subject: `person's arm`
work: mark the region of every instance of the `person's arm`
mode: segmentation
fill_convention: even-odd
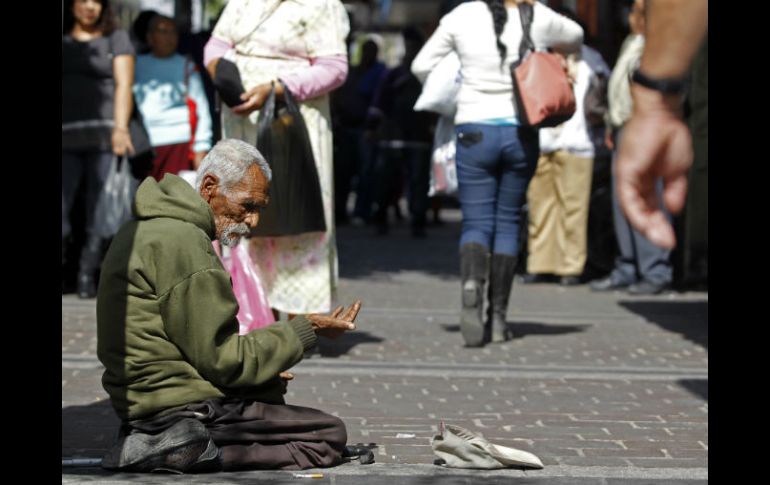
[[[112,133],[112,150],[114,154],[120,156],[128,154],[132,154],[135,152],[128,129],[128,125],[133,106],[132,88],[134,77],[135,58],[131,55],[116,55],[113,60],[113,72],[115,84],[114,103],[114,125]]]
[[[459,9],[462,10],[462,5],[441,19],[437,28],[423,46],[411,64],[411,71],[423,84],[428,75],[439,63],[442,59],[454,49],[454,40],[451,32],[455,16]]]
[[[244,103],[231,109],[234,113],[245,116],[256,110],[260,109],[269,95],[274,84],[277,99],[283,98],[284,89],[288,89],[297,101],[302,101],[326,94],[344,83],[347,75],[348,64],[346,55],[334,55],[312,59],[309,67],[287,75],[283,75],[271,82],[260,84],[244,93],[241,97]]]
[[[314,346],[318,335],[334,338],[347,331],[355,328],[354,322],[361,305],[358,301],[345,313],[338,309],[330,315],[313,315],[299,316],[288,322],[277,322],[242,336],[238,335],[239,324],[237,320],[238,304],[232,289],[228,271],[213,268],[196,272],[177,284],[159,299],[159,303],[165,331],[170,339],[180,350],[185,358],[202,377],[218,387],[227,388],[253,387],[268,383],[301,360],[304,352]]]
[[[227,51],[233,48],[233,45],[227,41],[212,36],[206,44],[204,48],[204,65],[211,79],[214,79],[218,60],[224,56]]]
[[[616,175],[618,199],[630,223],[655,245],[670,249],[676,245],[674,232],[659,204],[655,189],[655,180],[663,178],[663,204],[674,214],[679,213],[684,206],[687,189],[687,172],[693,161],[691,135],[681,116],[681,93],[666,93],[633,82],[631,89],[634,113],[625,126],[618,153]],[[647,0],[646,43],[639,70],[647,77],[657,80],[676,80],[683,79],[707,30],[708,20],[708,5],[704,0]]]
[[[287,75],[279,76],[297,101],[302,101],[324,95],[339,87],[345,82],[348,71],[348,60],[346,55],[342,54],[311,59],[311,66]]]
[[[550,11],[546,42],[548,47],[565,56],[572,53],[579,52],[583,43],[584,33],[582,27],[576,22],[555,12]],[[540,10],[544,13],[548,11],[547,7],[540,5],[535,7],[538,11],[534,16],[536,20]]]

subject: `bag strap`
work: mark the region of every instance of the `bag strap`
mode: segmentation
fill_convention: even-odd
[[[519,49],[519,59],[522,60],[528,51],[534,51],[535,49],[534,43],[531,37],[531,27],[534,15],[534,9],[532,5],[523,1],[517,7],[520,17],[522,28],[522,37]]]

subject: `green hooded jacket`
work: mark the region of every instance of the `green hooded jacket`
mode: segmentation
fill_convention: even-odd
[[[160,183],[149,177],[139,186],[134,203],[135,219],[125,224],[114,238],[102,264],[97,303],[97,354],[105,369],[102,382],[119,417],[124,420],[137,419],[210,398],[252,398],[262,402],[283,403],[283,385],[278,374],[299,362],[305,351],[315,345],[316,336],[308,320],[300,316],[289,322],[278,322],[239,337],[238,307],[229,276],[213,249],[212,241],[215,237],[214,215],[209,206],[189,184],[175,175],[167,174]]]

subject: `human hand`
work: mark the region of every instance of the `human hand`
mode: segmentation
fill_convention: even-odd
[[[231,109],[233,113],[243,116],[247,116],[254,111],[262,108],[274,86],[276,95],[280,97],[283,95],[283,84],[276,82],[269,82],[267,83],[260,84],[241,95],[242,104]]]
[[[660,206],[655,187],[656,179],[663,178],[663,202],[672,214],[679,213],[684,206],[687,189],[687,172],[693,161],[693,152],[690,132],[680,116],[677,100],[635,84],[632,90],[634,97],[634,114],[625,127],[619,148],[616,169],[617,194],[622,208],[630,223],[655,245],[668,249],[674,248],[676,241],[673,229]]]
[[[111,139],[112,150],[114,154],[118,156],[133,155],[135,152],[131,139],[130,134],[127,128],[113,128]]]
[[[355,330],[354,322],[361,307],[361,301],[358,300],[345,311],[343,306],[338,306],[329,316],[325,315],[311,314],[306,316],[311,323],[313,329],[317,335],[329,338],[336,338],[343,334],[346,330]]]

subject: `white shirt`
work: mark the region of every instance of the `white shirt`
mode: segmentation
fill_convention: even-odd
[[[513,90],[509,67],[511,63],[517,60],[522,31],[520,16],[517,7],[507,8],[508,19],[499,39],[507,46],[506,58],[501,68],[500,56],[497,48],[492,14],[484,1],[462,3],[442,18],[438,27],[411,64],[412,72],[423,81],[428,74],[450,51],[454,50],[460,58],[462,82],[458,95],[458,109],[454,119],[456,124],[469,123],[498,118],[509,118],[515,115],[513,104]],[[537,50],[551,47],[562,52],[577,51],[582,43],[583,35],[581,26],[536,1],[534,8],[531,36]]]
[[[609,68],[597,51],[585,45],[581,49],[580,59],[577,60],[577,72],[574,89],[576,101],[576,112],[570,119],[557,127],[540,129],[539,132],[541,153],[547,153],[562,150],[584,158],[593,158],[595,154],[594,145],[587,126],[584,108],[584,102],[590,83],[591,77],[599,72],[608,78],[610,74]]]

